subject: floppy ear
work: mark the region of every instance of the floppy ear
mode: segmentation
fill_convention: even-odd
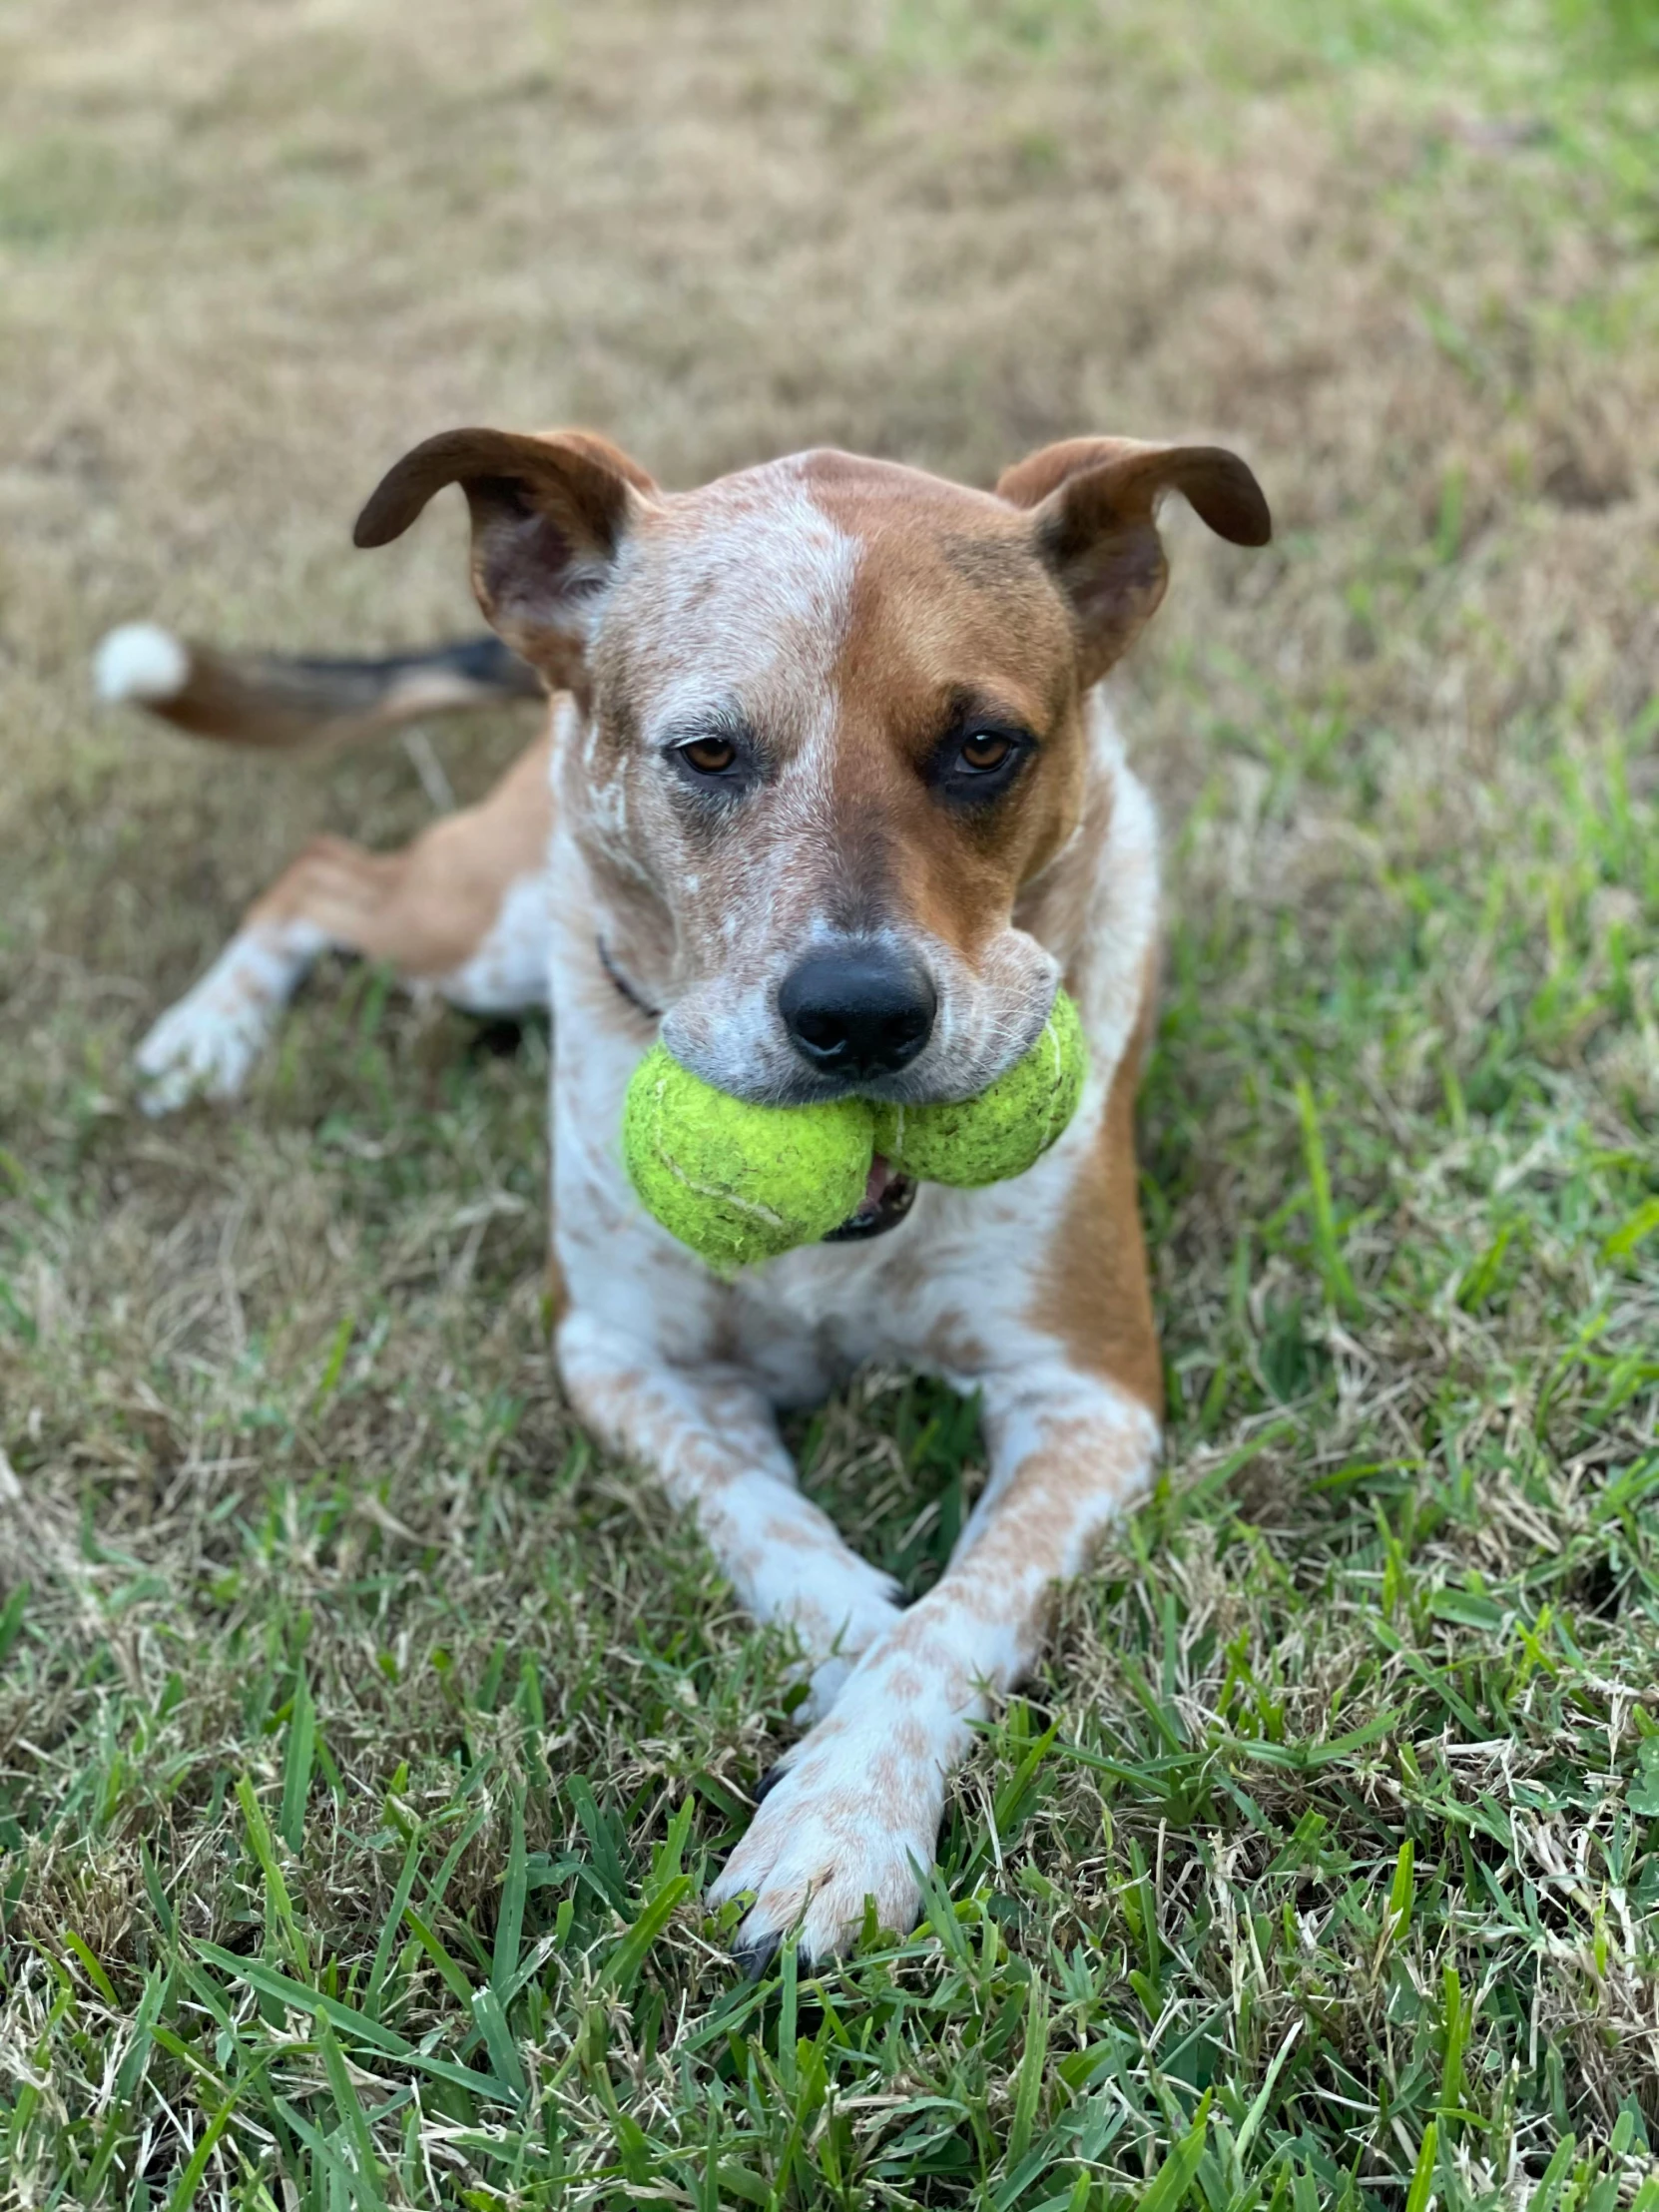
[[[1259,546],[1271,538],[1271,519],[1265,497],[1247,464],[1225,449],[1099,438],[1071,440],[1045,447],[1004,472],[995,489],[1000,497],[1032,512],[1038,550],[1071,601],[1078,630],[1080,677],[1085,687],[1097,681],[1118,659],[1161,602],[1167,582],[1167,563],[1154,521],[1158,501],[1168,490],[1180,491],[1213,531],[1237,545]]]
[[[554,688],[583,689],[583,655],[623,537],[656,488],[648,475],[604,438],[577,430],[534,435],[471,427],[438,434],[409,451],[382,479],[357,518],[353,540],[360,548],[383,545],[404,533],[436,491],[458,481],[467,497],[472,523],[471,575],[475,595],[491,627]]]

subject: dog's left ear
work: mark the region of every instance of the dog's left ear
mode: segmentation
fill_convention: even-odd
[[[586,649],[624,537],[657,490],[648,474],[606,439],[579,429],[536,435],[470,427],[432,436],[396,462],[372,493],[355,524],[354,541],[359,547],[378,547],[402,535],[438,489],[457,482],[466,496],[472,523],[472,582],[480,607],[496,632],[555,689],[586,690]]]
[[[1162,445],[1122,439],[1084,438],[1044,447],[1004,472],[995,487],[1000,498],[1032,511],[1037,550],[1070,599],[1078,631],[1080,680],[1086,688],[1105,674],[1156,610],[1167,586],[1168,566],[1155,523],[1156,505],[1166,491],[1180,491],[1214,532],[1237,545],[1262,546],[1271,538],[1271,518],[1265,497],[1250,468],[1233,453],[1217,447]]]

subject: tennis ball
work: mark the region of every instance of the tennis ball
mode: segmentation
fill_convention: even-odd
[[[658,1044],[644,1057],[629,1085],[623,1116],[623,1156],[635,1190],[656,1221],[723,1275],[824,1237],[854,1213],[862,1197],[873,1155],[872,1114],[869,1103],[852,1097],[827,1104],[773,1107],[738,1100],[698,1079]]]
[[[1060,1135],[1076,1110],[1087,1069],[1087,1049],[1076,1007],[1064,991],[1057,994],[1042,1033],[1022,1059],[978,1096],[961,1102],[911,1106],[881,1104],[876,1107],[874,1146],[899,1171],[917,1179],[972,1189],[1024,1174]]]

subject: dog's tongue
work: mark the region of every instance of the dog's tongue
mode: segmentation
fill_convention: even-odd
[[[904,1219],[914,1199],[915,1185],[906,1176],[896,1171],[884,1157],[876,1155],[872,1160],[860,1201],[854,1212],[826,1241],[832,1243],[853,1242],[883,1233]]]
[[[858,1212],[871,1213],[877,1210],[889,1187],[897,1179],[888,1161],[877,1152],[872,1158],[861,1203]]]

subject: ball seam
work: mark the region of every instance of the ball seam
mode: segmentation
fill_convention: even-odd
[[[734,1211],[783,1231],[788,1225],[783,1217],[757,1200],[742,1198],[734,1191],[704,1184],[687,1174],[665,1146],[662,1139],[662,1119],[668,1078],[666,1073],[652,1086],[656,1111],[653,1150],[657,1159],[684,1189],[714,1204],[731,1207]]]

